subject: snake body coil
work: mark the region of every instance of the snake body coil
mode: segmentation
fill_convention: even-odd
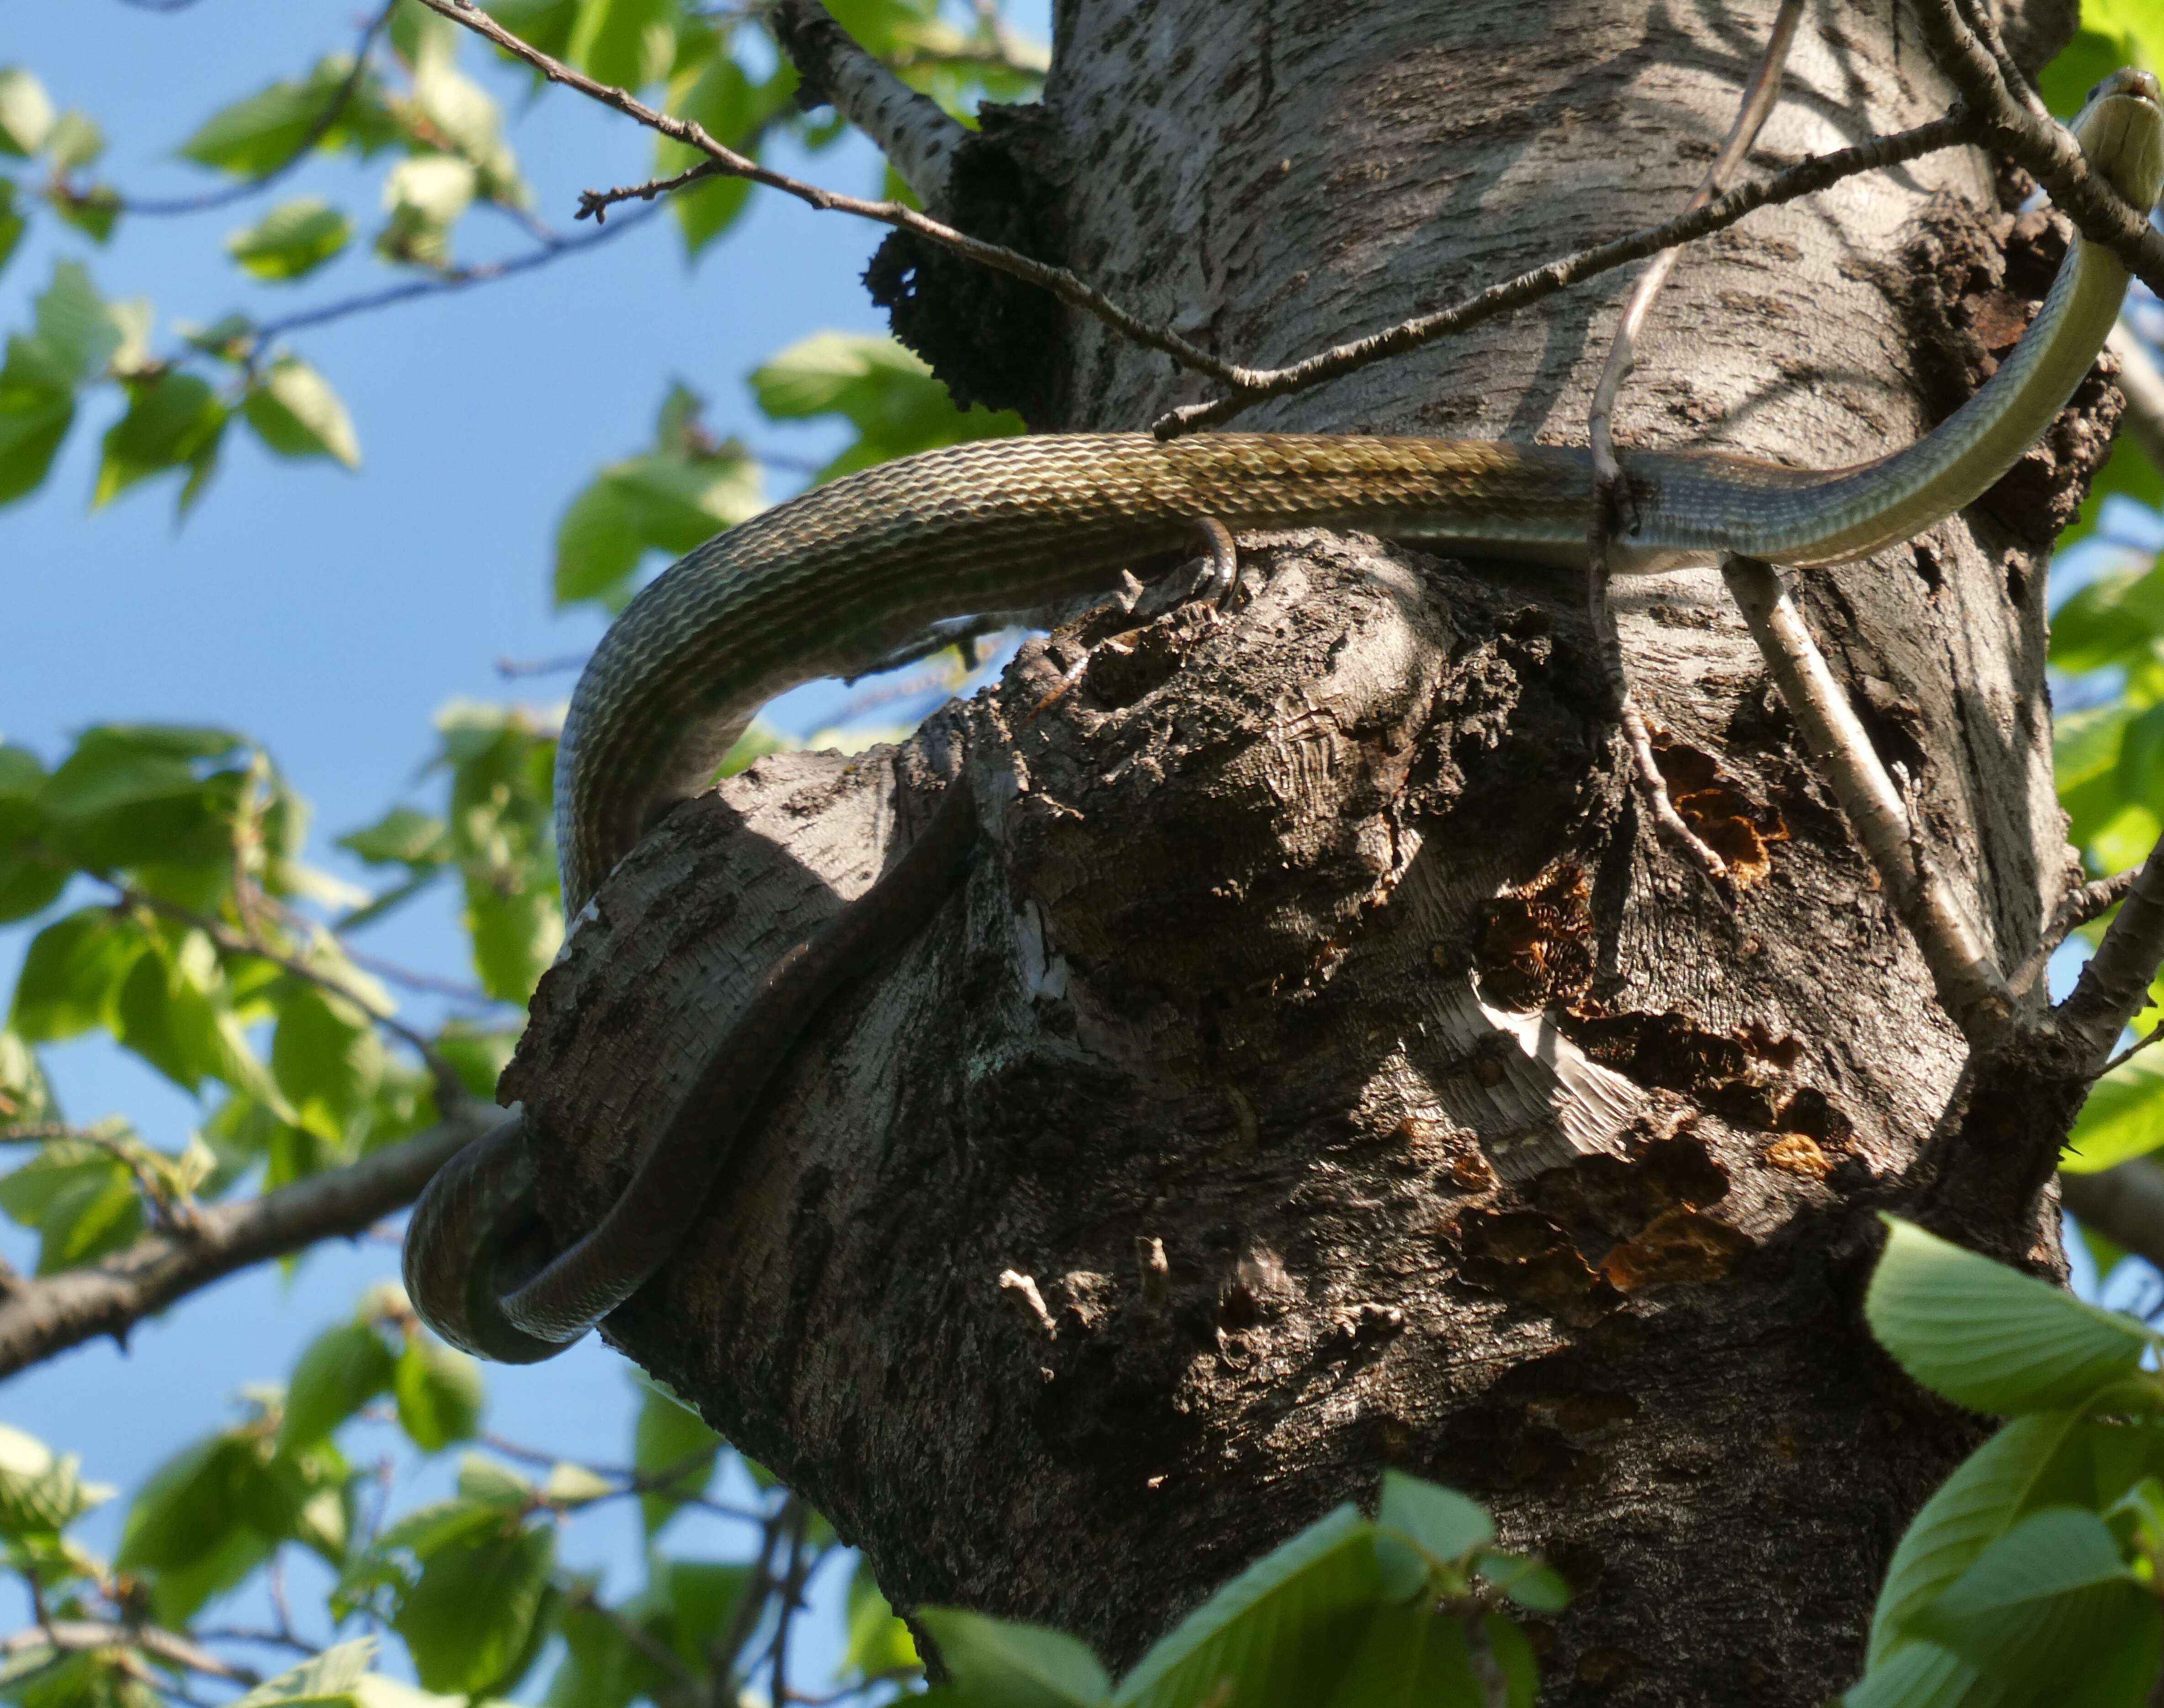
[[[943,617],[1028,609],[1106,585],[1122,565],[1180,547],[1195,518],[1213,517],[1232,529],[1342,526],[1465,553],[1581,565],[1594,490],[1589,455],[1578,448],[1410,437],[1222,433],[1161,443],[1142,434],[1053,436],[977,442],[885,464],[785,502],[698,548],[641,592],[606,636],[575,689],[558,756],[558,829],[565,905],[575,916],[661,809],[700,789],[761,703],[799,682],[862,669]],[[1626,462],[1624,521],[1610,553],[1618,572],[1681,567],[1736,553],[1800,568],[1855,559],[1911,537],[1981,495],[2036,441],[2090,368],[2118,313],[2129,275],[2112,252],[2077,238],[2033,327],[1981,392],[1916,444],[1867,464],[1835,471],[1797,470],[1721,453],[1631,454]],[[525,1166],[515,1130],[469,1149],[424,1198],[407,1239],[407,1282],[423,1311],[449,1339],[500,1358],[546,1356],[635,1290],[674,1246],[642,1221],[660,1202],[692,1206],[670,1216],[687,1226],[726,1147],[684,1137],[686,1119],[718,1119],[711,1095],[692,1097],[602,1225],[522,1288],[507,1319],[494,1271]],[[2135,207],[2153,207],[2164,184],[2164,118],[2154,76],[2123,71],[2102,83],[2073,127],[2090,162]],[[758,1088],[732,1082],[725,1093],[738,1119]]]

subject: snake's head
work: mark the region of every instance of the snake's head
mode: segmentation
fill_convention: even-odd
[[[2071,127],[2092,166],[2104,174],[2126,202],[2146,212],[2155,207],[2164,191],[2164,94],[2155,75],[2146,71],[2126,68],[2116,71],[2093,86],[2087,103]]]

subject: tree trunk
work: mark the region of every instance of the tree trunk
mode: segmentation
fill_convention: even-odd
[[[837,1002],[793,1055],[691,1244],[607,1330],[864,1547],[896,1603],[954,1602],[1073,1629],[1123,1665],[1241,1564],[1399,1465],[1490,1502],[1506,1540],[1556,1562],[1576,1599],[1535,1634],[1551,1703],[1816,1703],[1851,1680],[1892,1542],[1979,1428],[1917,1392],[1872,1347],[1858,1312],[1883,1209],[1932,1201],[1946,1232],[2052,1266],[2050,1121],[2003,1116],[1993,1149],[1972,1156],[1965,1050],[1710,570],[1622,587],[1625,652],[1683,808],[1741,875],[1731,912],[1656,838],[1611,730],[1571,579],[1308,532],[1242,540],[1255,598],[1236,616],[1112,607],[1028,647],[996,688],[939,715],[903,753],[775,758],[672,817],[617,873],[545,986],[505,1093],[525,1099],[556,1231],[581,1233],[774,947],[864,888],[950,776],[975,793],[985,826],[973,873],[920,940]],[[957,177],[961,214],[1238,360],[1281,362],[1678,210],[1717,145],[1768,32],[1772,1],[1668,9],[1601,1],[1063,0],[1044,107],[995,117]],[[2005,211],[1988,162],[1959,150],[1769,211],[1687,254],[1647,334],[1618,437],[1628,447],[1712,445],[1807,466],[1860,461],[1920,434],[1976,384],[2050,276],[2055,228]],[[1883,752],[1914,781],[1927,842],[2009,965],[2026,953],[2067,877],[2044,684],[2043,554],[2109,435],[2116,396],[2093,380],[2048,443],[1975,511],[1880,558],[1801,578],[1806,608]],[[1577,442],[1628,275],[1613,274],[1463,337],[1254,412],[1243,426]],[[1030,404],[1037,427],[1131,430],[1208,389],[1085,318],[1008,299],[980,314],[922,257],[886,258],[906,330],[967,390]],[[1758,168],[1936,117],[1948,99],[1910,18],[1870,0],[1808,13]],[[2067,6],[2009,24],[2031,60],[2072,28]]]

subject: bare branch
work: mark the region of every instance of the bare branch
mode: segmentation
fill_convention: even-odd
[[[254,1198],[200,1210],[191,1232],[151,1234],[94,1265],[11,1285],[0,1292],[0,1377],[102,1333],[123,1340],[135,1322],[241,1268],[303,1249],[325,1238],[362,1234],[378,1218],[409,1203],[444,1162],[502,1118],[468,1105],[430,1130],[341,1169],[327,1171]]]
[[[1911,845],[1909,811],[1774,568],[1757,559],[1731,555],[1723,563],[1723,576],[1809,750],[1824,770],[1893,906],[1917,942],[1930,970],[1938,999],[1973,1045],[1999,1040],[2011,1023],[2014,1005],[2003,976],[1944,878]]]
[[[769,20],[776,39],[801,75],[800,105],[829,104],[874,143],[927,207],[940,207],[946,200],[952,158],[970,133],[929,97],[913,90],[855,41],[817,0],[781,0]]]
[[[2046,967],[2051,956],[2076,930],[2109,911],[2121,902],[2138,875],[2139,868],[2132,868],[2075,887],[2065,895],[2026,959],[2008,982],[2016,998],[2025,994]]]
[[[592,249],[644,223],[659,208],[630,216],[612,227],[553,239],[525,254],[495,261],[450,269],[427,278],[350,297],[268,322],[253,329],[259,348],[285,334],[424,297],[453,292],[530,272],[559,259]]]
[[[1978,139],[2007,154],[2037,179],[2086,238],[2110,248],[2151,289],[2164,295],[2164,235],[2148,223],[2147,210],[2133,208],[2089,164],[2070,132],[2033,109],[2025,86],[2020,97],[2012,92],[1993,53],[1961,15],[1953,0],[1916,0],[1915,9],[1933,59],[1955,85],[1964,107],[1975,116],[1983,133]]]
[[[1762,207],[1794,201],[1855,176],[1976,140],[1979,128],[1958,112],[1918,127],[1814,158],[1718,196],[1703,208],[1600,244],[1588,247],[1494,285],[1459,302],[1276,369],[1239,370],[1244,376],[1228,396],[1170,411],[1153,424],[1153,432],[1165,440],[1231,419],[1264,399],[1301,391],[1545,298],[1605,271],[1728,228]]]
[[[269,169],[218,190],[189,196],[169,198],[123,198],[118,203],[121,211],[133,214],[158,216],[184,215],[212,210],[249,197],[290,174],[309,155],[343,116],[367,74],[374,45],[396,10],[397,0],[389,0],[367,21],[355,50],[353,69],[284,160]],[[158,10],[176,10],[190,0],[129,0],[132,3]]]
[[[917,233],[974,261],[1043,288],[1070,306],[1090,313],[1142,345],[1161,350],[1184,366],[1229,385],[1240,385],[1246,371],[1213,355],[1165,327],[1148,323],[1065,269],[1048,265],[1011,249],[974,238],[899,202],[867,200],[833,191],[770,169],[717,141],[701,126],[653,109],[622,88],[602,84],[530,46],[468,0],[418,0],[420,3],[475,32],[536,69],[549,80],[567,86],[708,156],[715,170],[783,191],[819,211],[840,211]],[[581,217],[607,205],[607,200],[659,193],[651,186],[596,201],[582,197]],[[707,174],[696,168],[676,181],[680,184]]]
[[[0,1637],[0,1655],[27,1654],[46,1648],[59,1654],[128,1647],[136,1648],[161,1661],[181,1669],[252,1686],[261,1682],[261,1674],[250,1669],[234,1665],[203,1649],[184,1636],[152,1626],[137,1626],[103,1620],[71,1619],[51,1621]]]
[[[2164,959],[2164,841],[2151,851],[2125,893],[2118,912],[2094,954],[2084,966],[2074,989],[2054,1013],[2053,1020],[2061,1035],[2074,1043],[2088,1062],[2100,1064],[2108,1060],[2122,1030],[2146,1003],[2150,986]]]

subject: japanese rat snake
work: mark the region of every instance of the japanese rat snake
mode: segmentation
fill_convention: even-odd
[[[1407,437],[1221,433],[1161,443],[1140,434],[1037,437],[973,443],[885,464],[781,504],[698,548],[641,592],[608,632],[576,685],[557,758],[557,821],[565,905],[575,919],[661,808],[699,791],[761,702],[805,679],[859,671],[943,617],[1029,608],[1106,586],[1123,564],[1176,549],[1198,517],[1241,528],[1346,527],[1473,555],[1581,564],[1592,495],[1590,457],[1581,448]],[[558,1352],[645,1282],[688,1231],[759,1092],[797,1033],[851,970],[912,933],[946,892],[975,834],[966,785],[958,783],[895,870],[774,969],[600,1224],[559,1255],[533,1209],[530,1165],[516,1119],[469,1147],[440,1172],[418,1204],[405,1244],[407,1285],[423,1316],[450,1341],[500,1360],[528,1362]],[[2118,313],[2129,273],[2112,252],[2077,238],[2033,326],[1978,394],[1918,443],[1865,464],[1834,471],[1796,470],[1720,453],[1631,454],[1612,560],[1618,572],[1704,564],[1735,553],[1799,568],[1856,559],[1913,536],[1979,496],[2033,444],[2091,367]],[[2152,207],[2164,183],[2164,107],[2150,74],[2119,71],[2098,86],[2073,128],[2091,163],[2136,207]]]

